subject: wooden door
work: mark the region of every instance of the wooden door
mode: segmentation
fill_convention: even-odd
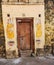
[[[35,46],[33,44],[33,39],[32,35],[33,37],[32,32],[33,31],[32,28],[33,30],[32,25],[32,20],[28,19],[17,19],[17,34],[18,46],[19,51],[20,49],[25,50],[29,50],[33,47],[31,46]]]

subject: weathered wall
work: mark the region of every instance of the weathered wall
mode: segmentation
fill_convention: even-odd
[[[35,41],[35,49],[38,48],[43,48],[45,43],[45,33],[44,26],[45,28],[44,21],[45,23],[44,10],[44,5],[2,5],[2,8],[3,20],[4,29],[5,37],[6,51],[11,50],[16,50],[16,54],[17,52],[17,34],[16,30],[17,32],[16,25],[16,17],[22,17],[20,18],[26,17],[24,18],[29,17],[33,17],[34,19],[34,35],[35,39],[34,37]],[[7,34],[6,27],[7,29],[8,19],[7,14],[10,14],[10,17],[14,27],[13,26],[14,30],[13,33],[14,31],[14,37],[11,39],[7,38]],[[36,34],[37,30],[37,24],[41,24],[40,25],[39,29],[41,27],[41,32],[39,31],[40,32],[37,32],[42,34],[38,37]],[[14,41],[13,46],[11,46],[9,45],[9,41]],[[39,16],[38,18],[39,14],[41,14],[41,15],[40,19]],[[26,16],[23,16],[24,15]],[[36,38],[36,36],[37,36],[37,37]],[[38,42],[38,40],[39,40],[39,41]]]

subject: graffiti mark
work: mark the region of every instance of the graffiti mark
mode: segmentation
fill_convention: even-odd
[[[41,22],[37,22],[36,27],[36,37],[38,38],[42,36],[42,27]]]
[[[8,19],[6,30],[7,36],[7,38],[11,39],[14,38],[14,25],[12,21],[10,20],[12,19]]]

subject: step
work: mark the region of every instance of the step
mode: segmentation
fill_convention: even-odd
[[[32,54],[30,52],[28,53],[19,53],[22,54]]]
[[[20,50],[21,57],[28,56],[32,55],[31,54],[31,50]]]
[[[23,52],[27,53],[25,52],[31,52],[31,50],[20,50],[20,52],[25,53]]]

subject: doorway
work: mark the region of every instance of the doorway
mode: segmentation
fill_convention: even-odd
[[[33,18],[16,18],[17,30],[17,36],[18,48],[19,52],[21,49],[23,51],[32,50],[33,53],[34,51],[34,35],[33,26],[34,28],[33,23]]]

